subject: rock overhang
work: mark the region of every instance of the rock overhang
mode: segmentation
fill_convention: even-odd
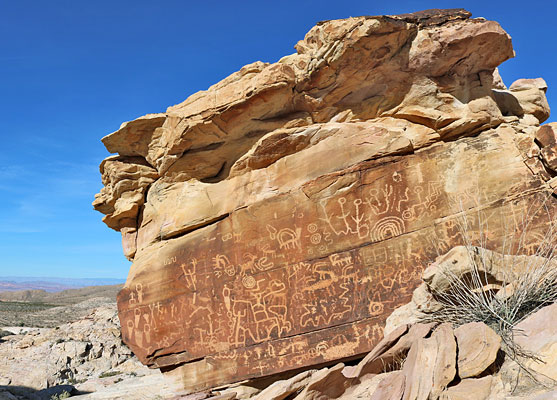
[[[134,261],[119,303],[124,339],[144,363],[164,368],[182,365],[184,383],[188,371],[198,371],[205,380],[185,384],[200,387],[231,380],[234,376],[255,377],[365,353],[381,336],[381,324],[392,309],[408,300],[423,268],[437,255],[431,237],[443,248],[460,244],[454,216],[479,204],[495,213],[518,215],[551,190],[553,145],[539,146],[548,133],[536,136],[539,124],[550,115],[542,80],[520,80],[506,89],[495,68],[514,54],[510,37],[496,22],[473,18],[464,10],[434,10],[399,16],[362,17],[320,22],[296,46],[297,52],[273,64],[256,62],[161,114],[148,115],[126,124],[103,140],[109,151],[120,154],[104,160],[101,169],[105,186],[95,201],[96,208],[107,215],[106,224],[122,233],[125,255]],[[549,221],[538,216],[540,229]],[[252,365],[242,365],[241,359],[254,360]]]

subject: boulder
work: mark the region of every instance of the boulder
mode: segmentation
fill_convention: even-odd
[[[161,114],[151,114],[125,124],[102,140],[109,152],[117,153],[101,163],[104,187],[93,203],[108,226],[121,232],[125,256],[133,261],[127,282],[117,298],[123,339],[144,364],[161,370],[189,391],[316,366],[367,354],[383,337],[384,321],[393,310],[409,301],[424,269],[448,249],[474,241],[485,242],[483,232],[489,226],[488,248],[496,249],[507,243],[510,233],[525,231],[522,221],[527,213],[533,222],[522,238],[520,252],[533,255],[549,223],[557,202],[547,197],[554,189],[550,184],[551,148],[537,131],[548,113],[544,80],[521,80],[506,88],[495,68],[514,55],[510,37],[496,22],[471,18],[466,10],[430,10],[397,16],[369,16],[320,22],[296,45],[296,52],[272,64],[255,62]],[[465,238],[458,227],[463,217],[469,222]]]

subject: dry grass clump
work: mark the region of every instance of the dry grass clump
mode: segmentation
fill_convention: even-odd
[[[550,196],[538,208],[535,213],[531,213],[533,205],[525,216],[517,234],[504,234],[505,238],[509,237],[497,252],[487,250],[488,224],[481,211],[477,212],[478,227],[484,227],[475,234],[476,239],[472,240],[472,228],[465,217],[459,223],[459,229],[469,254],[470,268],[463,273],[453,271],[446,268],[440,271],[448,283],[448,288],[441,291],[430,291],[436,303],[434,308],[423,313],[421,320],[429,322],[450,322],[455,327],[471,322],[483,322],[500,335],[503,341],[503,351],[520,365],[519,359],[523,357],[537,359],[536,355],[525,352],[514,341],[515,335],[520,334],[515,328],[517,324],[540,309],[557,301],[557,221],[550,214],[545,202],[549,199],[556,201]],[[534,254],[528,257],[514,257],[509,254],[526,254],[525,241],[535,215],[541,211],[546,212],[550,222]],[[501,266],[497,279],[492,275],[494,263]]]

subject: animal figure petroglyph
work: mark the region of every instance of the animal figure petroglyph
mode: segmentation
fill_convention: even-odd
[[[272,240],[277,240],[279,244],[280,250],[290,250],[301,249],[301,228],[295,227],[295,229],[287,228],[283,228],[278,230],[271,225],[267,225],[267,230],[269,233],[269,238]]]

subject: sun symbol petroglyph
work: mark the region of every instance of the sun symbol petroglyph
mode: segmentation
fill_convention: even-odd
[[[312,233],[316,233],[318,229],[318,228],[317,224],[313,223],[310,223],[307,227],[308,232]]]
[[[375,316],[380,315],[383,313],[384,307],[383,303],[373,301],[369,303],[368,309],[370,316]]]
[[[394,237],[400,235],[405,232],[405,226],[404,222],[401,218],[394,216],[388,216],[390,217],[385,217],[376,222],[376,223],[371,231],[371,239],[375,242],[379,242],[391,237]]]
[[[242,283],[247,289],[251,289],[255,287],[256,286],[256,282],[254,277],[250,275],[247,275],[242,278]]]
[[[317,233],[313,233],[310,238],[310,242],[315,245],[319,244],[321,241],[321,234]]]
[[[141,283],[137,283],[135,286],[138,299],[138,302],[141,303],[143,302],[143,286]]]

